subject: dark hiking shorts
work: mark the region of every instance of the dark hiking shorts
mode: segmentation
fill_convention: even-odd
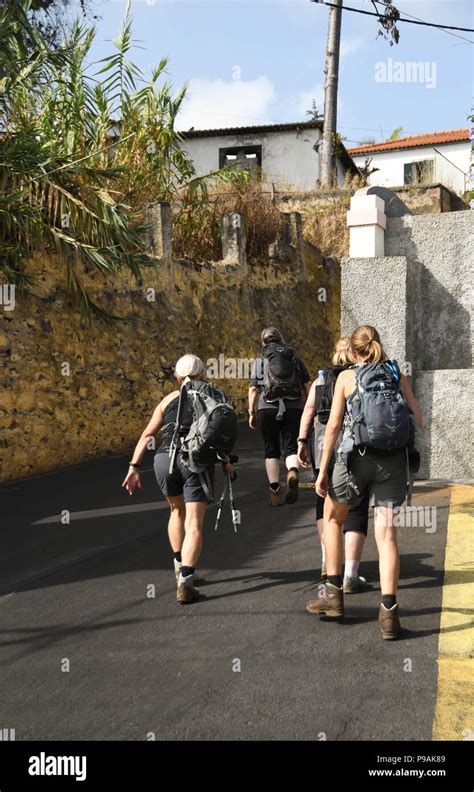
[[[371,505],[392,508],[400,507],[405,500],[407,491],[406,449],[401,449],[396,451],[385,453],[367,451],[362,455],[356,450],[351,456],[350,469],[361,493],[360,497],[348,486],[349,480],[349,474],[346,465],[341,462],[336,462],[330,482],[328,494],[335,501],[349,505],[360,504],[364,494],[368,491]]]
[[[265,446],[264,453],[265,458],[284,458],[297,453],[297,441],[302,410],[298,408],[287,408],[283,414],[282,420],[277,421],[276,417],[278,409],[267,409],[258,410],[257,424],[263,437]]]
[[[201,483],[199,475],[189,470],[184,464],[179,453],[177,454],[173,473],[169,474],[170,457],[167,451],[157,452],[154,458],[154,469],[157,481],[165,497],[175,497],[183,494],[185,503],[192,502],[207,502],[208,500]],[[207,471],[212,485],[214,480],[214,466],[210,465]]]
[[[364,533],[367,537],[368,529],[368,514],[370,497],[368,491],[365,491],[360,503],[353,506],[347,516],[343,526],[343,533],[350,531]],[[324,507],[325,499],[316,494],[316,520],[323,519]],[[317,477],[320,471],[316,469],[315,473]]]

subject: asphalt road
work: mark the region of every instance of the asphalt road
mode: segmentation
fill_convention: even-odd
[[[430,739],[436,698],[438,637],[449,495],[446,488],[422,487],[415,489],[414,505],[438,506],[436,531],[410,527],[399,529],[402,558],[399,596],[403,634],[398,642],[382,642],[376,620],[380,598],[373,532],[369,530],[361,572],[375,588],[346,598],[346,623],[327,623],[305,612],[305,601],[316,594],[315,582],[320,564],[314,533],[314,492],[302,489],[297,504],[272,510],[268,503],[258,435],[241,431],[239,477],[234,489],[243,524],[235,534],[226,509],[218,533],[214,532],[215,506],[208,516],[201,565],[203,601],[190,606],[177,606],[171,555],[167,541],[167,512],[151,469],[152,455],[144,462],[144,492],[131,499],[120,489],[128,457],[105,459],[0,486],[2,523],[0,563],[1,682],[2,728],[15,729],[16,740],[103,739],[206,739],[413,740]],[[62,524],[57,515],[68,509],[71,522]]]

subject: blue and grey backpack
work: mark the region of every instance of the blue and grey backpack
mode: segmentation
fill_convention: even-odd
[[[404,448],[414,443],[414,430],[413,415],[406,402],[400,387],[401,376],[397,361],[386,360],[382,362],[359,365],[356,369],[356,389],[351,399],[351,416],[349,423],[355,447],[366,447],[386,451]]]

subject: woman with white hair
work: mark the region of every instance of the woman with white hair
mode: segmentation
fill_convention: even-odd
[[[208,505],[208,499],[198,474],[191,471],[184,463],[178,450],[173,470],[170,474],[170,448],[176,426],[180,390],[175,390],[162,399],[156,408],[150,421],[140,437],[131,460],[128,473],[122,485],[132,495],[136,487],[142,489],[139,471],[140,463],[151,438],[162,429],[161,442],[154,459],[155,474],[159,485],[170,506],[170,513],[168,525],[168,536],[174,556],[174,566],[177,583],[177,602],[184,604],[194,602],[199,598],[199,590],[194,586],[195,569],[201,553],[203,524]],[[186,354],[176,362],[175,375],[180,388],[185,380],[204,380],[206,372],[202,360],[193,354]],[[189,402],[185,400],[180,423],[182,436],[186,435],[193,421],[192,411]],[[214,465],[210,465],[206,472],[210,482],[214,477]],[[227,473],[233,474],[233,467],[230,463],[224,467]]]

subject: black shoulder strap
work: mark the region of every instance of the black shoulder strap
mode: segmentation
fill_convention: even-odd
[[[187,402],[188,396],[186,382],[181,385],[179,397],[175,428],[171,442],[169,452],[170,461],[169,472],[170,476],[173,473],[175,464],[176,456],[179,447],[181,423],[185,404]]]

